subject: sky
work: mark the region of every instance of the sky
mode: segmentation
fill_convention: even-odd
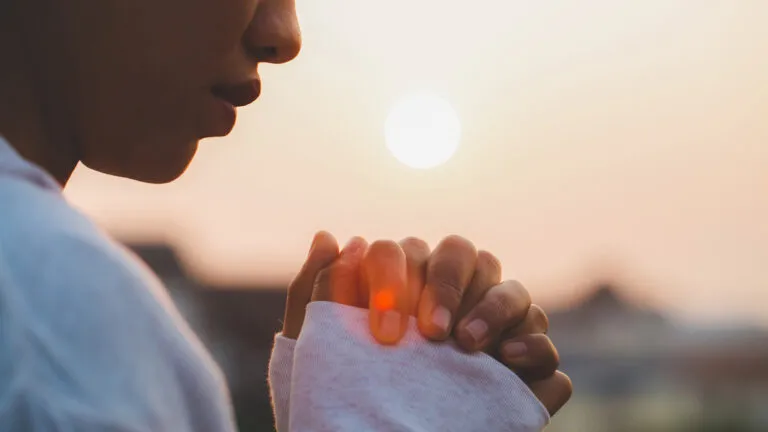
[[[655,0],[640,2],[591,1],[445,0],[297,0],[305,43],[301,56],[291,64],[261,67],[264,88],[261,99],[239,113],[238,125],[230,137],[203,142],[195,162],[181,179],[168,185],[147,185],[101,175],[79,167],[65,192],[70,201],[121,238],[172,240],[200,277],[227,282],[285,281],[300,267],[314,231],[328,229],[344,242],[354,234],[373,240],[418,236],[434,245],[446,234],[461,234],[498,256],[504,265],[504,277],[522,280],[538,302],[568,304],[598,277],[616,277],[634,300],[666,309],[680,318],[701,321],[750,321],[768,324],[764,303],[768,302],[768,27],[768,1]],[[460,116],[463,133],[460,147],[450,162],[431,170],[415,170],[402,165],[386,151],[383,127],[390,108],[402,96],[425,89],[450,101]]]

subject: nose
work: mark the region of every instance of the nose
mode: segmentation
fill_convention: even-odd
[[[247,53],[257,61],[278,64],[285,63],[293,59],[299,54],[301,47],[301,35],[295,5],[295,0],[264,0],[259,3],[253,19],[245,33],[243,42]]]

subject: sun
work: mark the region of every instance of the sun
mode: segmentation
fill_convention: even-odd
[[[418,169],[429,169],[445,163],[454,155],[460,143],[461,127],[458,116],[449,102],[441,97],[427,93],[416,93],[404,97],[395,104],[386,120],[385,129],[386,145],[395,158],[407,166]]]

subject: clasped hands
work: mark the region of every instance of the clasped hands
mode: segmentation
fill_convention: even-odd
[[[529,292],[516,280],[502,280],[501,264],[493,254],[475,248],[472,242],[458,236],[445,237],[432,252],[426,242],[410,237],[399,242],[377,241],[369,245],[363,238],[355,237],[340,251],[336,239],[328,232],[319,232],[314,239],[305,263],[289,287],[283,330],[284,337],[295,339],[300,335],[307,304],[312,301],[326,301],[368,309],[371,335],[381,344],[396,345],[405,334],[409,317],[416,317],[419,331],[427,339],[438,342],[453,338],[459,347],[468,352],[482,351],[504,364],[521,378],[552,416],[569,400],[572,393],[571,380],[559,370],[558,352],[547,335],[548,321],[544,310],[532,303]]]

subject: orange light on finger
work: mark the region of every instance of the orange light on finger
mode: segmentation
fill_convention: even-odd
[[[386,289],[382,290],[375,294],[373,301],[373,305],[377,310],[384,311],[394,309],[395,305],[395,296],[392,290]]]

